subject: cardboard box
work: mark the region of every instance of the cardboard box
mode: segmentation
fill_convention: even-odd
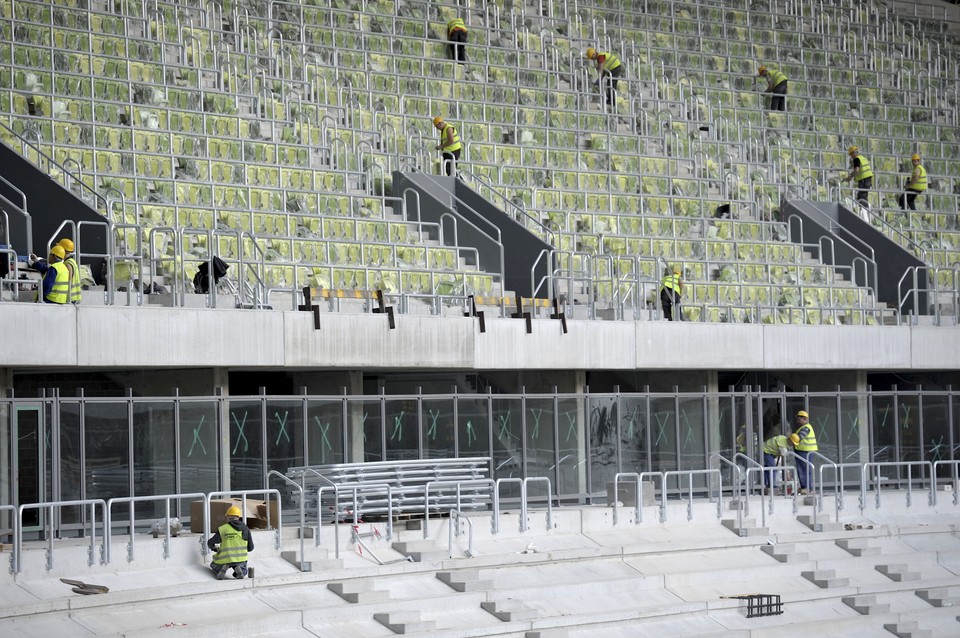
[[[246,499],[246,508],[243,518],[248,527],[252,529],[267,529],[267,505],[264,500]],[[243,509],[243,501],[239,499],[211,499],[209,508],[211,533],[226,521],[226,511],[233,506]],[[193,501],[191,505],[191,533],[203,533],[204,520],[203,501]],[[278,501],[270,500],[269,519],[272,527],[276,528],[279,521]]]

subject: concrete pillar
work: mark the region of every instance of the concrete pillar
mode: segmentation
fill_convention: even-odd
[[[364,461],[364,431],[363,408],[359,402],[354,402],[350,405],[346,418],[345,435],[348,442],[346,463],[359,463]],[[349,371],[348,376],[347,391],[348,395],[363,395],[363,373],[359,371]]]
[[[222,491],[231,489],[230,472],[230,441],[229,412],[227,402],[222,400],[219,407],[220,412],[219,416],[220,464],[220,483]],[[212,383],[211,394],[224,397],[229,397],[229,378],[228,371],[224,368],[216,368],[212,370]]]
[[[8,404],[0,403],[0,459],[7,461],[11,458],[12,435],[11,428],[11,410]],[[0,475],[0,503],[14,503],[13,492],[14,486],[11,463],[4,461]],[[9,396],[13,386],[13,380],[12,371],[8,368],[0,368],[0,398]],[[0,528],[12,529],[12,515],[8,512],[3,510],[0,514]]]

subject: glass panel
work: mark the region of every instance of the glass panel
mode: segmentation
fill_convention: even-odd
[[[522,478],[522,449],[523,445],[522,428],[522,416],[521,400],[517,398],[502,398],[496,397],[491,400],[493,421],[493,455],[494,479],[505,478]],[[505,497],[520,496],[519,486],[511,483],[504,486],[501,490],[501,496]]]
[[[423,458],[450,458],[456,456],[454,417],[453,408],[454,404],[452,398],[442,399],[422,399],[422,426]]]
[[[699,397],[692,397],[679,400],[679,416],[680,438],[679,450],[680,468],[688,470],[706,468],[704,433],[706,428],[704,421],[704,401]]]
[[[947,395],[924,395],[922,419],[924,450],[924,459],[931,462],[951,460],[950,427],[948,410],[949,406],[949,399]],[[949,468],[938,468],[938,476],[950,476]]]
[[[257,401],[230,401],[228,409],[230,457],[230,482],[232,490],[262,489],[264,481],[261,403]]]
[[[180,431],[179,476],[181,493],[191,493],[215,491],[221,488],[219,476],[219,450],[218,403],[214,401],[191,402],[180,402]],[[189,503],[184,510],[180,510],[183,515],[189,514]]]
[[[558,444],[559,462],[557,470],[557,483],[554,489],[557,494],[577,495],[586,492],[585,458],[583,429],[581,416],[583,412],[582,407],[585,403],[584,398],[570,398],[558,399]]]
[[[588,432],[589,439],[590,491],[591,495],[606,494],[606,483],[612,483],[618,470],[617,454],[618,432],[617,428],[618,414],[618,405],[616,396],[591,396],[587,399],[589,407]],[[565,414],[562,408],[561,415]]]
[[[289,467],[295,467],[304,465],[304,442],[303,405],[302,401],[268,400],[266,414],[266,433],[267,471],[276,470],[282,473],[286,473]],[[278,487],[272,481],[270,487]]]
[[[133,429],[134,443],[133,448],[134,496],[142,496],[172,494],[177,492],[175,459],[174,406],[172,402],[157,402],[145,403],[135,402],[133,406]],[[165,516],[165,506],[163,501],[148,501],[135,503],[135,515],[138,523],[143,524],[143,517],[155,518]],[[129,507],[120,505],[114,513],[118,521],[129,520]]]
[[[418,403],[416,399],[411,398],[400,400],[385,400],[385,410],[387,434],[386,439],[386,460],[406,460],[419,459]]]
[[[526,459],[524,476],[548,477],[555,486],[554,472],[556,463],[555,450],[554,415],[554,405],[552,399],[527,399],[526,404]],[[538,489],[535,493],[540,493]]]
[[[488,401],[484,398],[461,398],[457,397],[458,443],[459,456],[463,457],[476,456],[492,456],[489,447],[489,430]]]
[[[362,399],[348,400],[348,421],[349,425],[348,436],[348,462],[370,462],[383,460],[384,436],[381,411],[381,403],[379,399],[366,400]],[[359,442],[353,433],[361,433]]]
[[[79,500],[83,498],[83,477],[81,471],[83,448],[81,433],[80,403],[69,403],[60,401],[60,500]],[[77,507],[61,508],[61,522],[65,524],[80,523],[81,508]]]
[[[651,398],[652,428],[651,432],[652,444],[652,470],[662,472],[678,470],[677,454],[676,409],[674,397]]]
[[[922,432],[920,426],[919,400],[917,396],[900,394],[898,398],[898,414],[899,418],[898,429],[900,440],[900,461],[915,461],[922,460],[921,448],[922,444]],[[905,479],[907,475],[907,469],[902,467],[901,477]],[[912,476],[917,477],[919,471],[914,467]]]
[[[344,442],[343,401],[309,401],[307,411],[308,416],[307,435],[307,464],[313,465],[344,463]]]
[[[896,460],[896,411],[893,397],[889,395],[874,395],[872,404],[873,418],[873,451],[872,462],[887,462]]]
[[[85,472],[84,481],[86,488],[85,499],[101,499],[130,496],[130,461],[129,454],[130,428],[128,423],[127,406],[125,402],[113,403],[87,402],[85,406],[84,441]]]
[[[613,436],[619,436],[621,451],[621,472],[635,472],[639,474],[650,470],[651,466],[648,459],[650,446],[650,430],[647,423],[649,406],[647,397],[630,396],[621,398],[620,404],[622,408],[610,418],[619,418],[619,428],[613,432]]]
[[[40,405],[26,407],[17,407],[15,412],[16,424],[16,457],[18,474],[16,478],[17,493],[15,503],[21,505],[43,502],[40,468],[41,464],[41,416]],[[25,527],[37,527],[41,520],[40,510],[32,508],[24,511],[22,523]]]
[[[807,410],[809,417],[809,423],[813,426],[817,441],[818,453],[834,461],[840,458],[837,412],[835,395],[826,397],[819,396],[810,398]],[[814,463],[818,468],[823,462],[817,458]],[[792,412],[794,416],[802,407]]]

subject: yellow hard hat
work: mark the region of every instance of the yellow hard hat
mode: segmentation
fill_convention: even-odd
[[[233,517],[240,518],[242,515],[240,508],[233,504],[226,512],[226,517]]]
[[[809,416],[807,412],[802,410],[797,412],[796,416],[799,417],[808,418]]]
[[[767,67],[763,65],[761,65],[758,70],[758,75],[762,75],[767,72]]]
[[[433,118],[433,124],[435,127],[438,126],[443,123],[443,119],[441,116],[437,116]]]
[[[54,245],[50,251],[50,255],[62,259],[65,257],[65,252],[63,248],[59,245]]]
[[[854,145],[848,148],[848,154],[852,155],[858,152],[859,150],[858,146]]]
[[[911,160],[914,161],[918,161],[921,159],[920,155],[915,153],[911,156]]]
[[[70,238],[65,238],[60,240],[58,244],[60,246],[67,252],[73,252],[75,247],[74,243]]]
[[[596,50],[592,47],[588,47],[586,50],[586,57],[591,60],[595,59],[597,54]]]
[[[795,446],[800,443],[800,438],[798,434],[794,433],[792,433],[789,437],[790,442]]]
[[[682,270],[680,266],[674,266],[673,269],[673,273],[676,275],[680,275],[682,272]]]

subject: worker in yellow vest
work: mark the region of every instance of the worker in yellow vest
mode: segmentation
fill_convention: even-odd
[[[682,312],[679,307],[681,297],[683,290],[683,284],[680,266],[675,266],[672,272],[663,277],[660,290],[660,297],[664,317],[669,321],[673,321],[673,307],[677,306],[677,320],[682,321]]]
[[[619,88],[619,78],[622,76],[624,69],[622,62],[616,54],[609,52],[599,52],[591,46],[586,49],[586,57],[595,62],[599,77],[598,82],[602,89],[606,88],[606,102],[609,107],[614,107],[616,95]]]
[[[455,176],[455,165],[460,157],[462,146],[459,135],[455,127],[445,122],[441,116],[436,116],[433,120],[433,124],[440,133],[440,140],[435,149],[441,151],[442,170],[447,176]]]
[[[800,494],[804,494],[813,489],[813,463],[809,453],[818,451],[817,441],[813,426],[809,422],[809,415],[805,410],[799,410],[795,416],[796,428],[790,438],[794,446],[796,455],[798,459],[796,464],[800,486]]]
[[[915,203],[917,196],[921,194],[927,190],[927,174],[925,169],[921,163],[921,158],[919,154],[913,154],[911,158],[913,169],[911,175],[906,182],[905,187],[905,193],[901,194],[899,198],[899,203],[901,210],[906,210],[907,206],[911,210],[916,210]]]
[[[787,76],[781,71],[761,65],[758,70],[758,75],[765,78],[768,83],[765,93],[770,95],[770,110],[775,111],[785,111],[785,95],[787,94],[788,84]]]
[[[458,17],[447,22],[447,38],[450,43],[451,53],[451,58],[455,60],[460,64],[466,64],[465,42],[467,42],[468,30],[463,19]]]
[[[78,304],[81,299],[82,290],[79,265],[74,252],[75,248],[74,242],[68,238],[64,238],[57,244],[64,249],[65,255],[63,262],[68,269],[70,275],[69,296],[68,302],[74,304]]]
[[[764,468],[774,468],[782,465],[782,458],[786,453],[790,444],[788,437],[779,433],[779,427],[776,427],[771,435],[764,441],[763,454]],[[775,474],[783,473],[765,469],[763,473],[763,480],[765,489],[765,493],[770,493],[775,488],[777,483]]]
[[[65,250],[59,245],[54,245],[51,249],[47,260],[39,259],[34,253],[29,255],[28,264],[37,270],[43,277],[37,291],[37,301],[53,304],[67,304],[69,300],[70,272],[63,260],[65,256]]]
[[[855,145],[848,148],[848,154],[850,158],[850,172],[847,180],[853,180],[857,182],[857,189],[856,198],[863,207],[869,207],[869,189],[872,187],[874,174],[869,161],[866,157],[860,154],[858,146]]]
[[[240,508],[234,505],[228,508],[226,512],[226,521],[207,542],[208,547],[216,553],[210,566],[218,580],[224,579],[228,570],[232,568],[234,579],[241,579],[248,575],[249,571],[247,565],[248,553],[255,549],[250,530],[242,520],[242,514]]]

